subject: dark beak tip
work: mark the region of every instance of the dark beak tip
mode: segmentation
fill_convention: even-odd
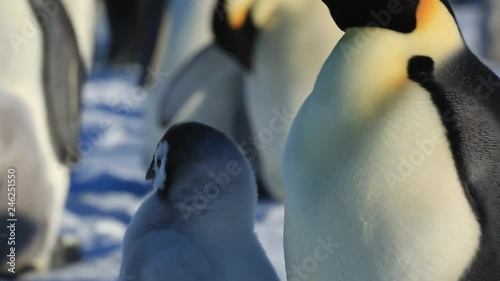
[[[154,179],[155,175],[155,171],[153,169],[149,169],[146,174],[145,180],[146,178],[146,180],[150,180]]]

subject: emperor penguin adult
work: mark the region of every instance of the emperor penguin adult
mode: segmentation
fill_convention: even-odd
[[[324,0],[335,22],[345,33],[324,64],[313,91],[302,106],[293,124],[287,143],[284,160],[285,182],[285,258],[289,280],[338,280],[379,281],[385,280],[460,281],[500,280],[500,174],[500,79],[474,55],[465,44],[449,3],[445,0],[380,0],[370,1]]]
[[[175,125],[168,130],[160,141],[146,175],[154,187],[153,193],[143,202],[133,218],[125,234],[122,261],[119,280],[129,280],[152,281],[156,280],[187,281],[205,281],[215,280],[222,281],[245,280],[277,281],[278,278],[254,232],[254,210],[257,198],[255,178],[249,163],[234,141],[221,132],[200,123],[189,122]]]
[[[0,42],[0,59],[2,66],[0,73],[0,113],[2,117],[0,123],[0,167],[1,171],[0,232],[0,274],[6,274],[12,277],[10,258],[6,256],[11,252],[11,247],[15,247],[15,266],[14,271],[18,274],[28,270],[46,271],[53,266],[52,259],[58,259],[57,244],[61,219],[69,184],[69,166],[78,160],[78,153],[80,94],[85,73],[74,29],[64,6],[60,1],[43,1],[39,0],[15,1],[1,0],[0,9],[4,14],[0,19],[0,33],[5,35]],[[15,242],[14,246],[10,240],[11,232],[6,228],[13,222],[7,222],[7,218],[15,218]],[[12,181],[6,181],[12,179],[13,173],[17,184],[12,191]],[[15,198],[15,204],[9,204],[8,198]]]
[[[214,89],[221,98],[212,93],[207,95],[215,98],[207,100],[213,102],[230,101],[238,92],[236,87],[230,88],[228,83],[220,80],[221,75],[229,72],[234,73],[243,71],[243,86],[238,86],[243,94],[244,107],[236,111],[245,113],[246,118],[235,118],[237,127],[247,118],[250,126],[248,134],[225,131],[235,137],[253,160],[258,155],[257,163],[254,167],[271,197],[283,201],[283,189],[281,163],[286,138],[294,116],[306,97],[306,93],[311,91],[320,68],[342,33],[337,27],[327,24],[330,19],[327,9],[321,3],[302,0],[255,0],[231,1],[219,0],[216,8],[213,22],[214,44],[201,52],[177,77],[166,96],[175,108],[180,104],[188,105],[188,97],[194,98],[192,93],[202,87]],[[198,107],[210,116],[219,116],[225,123],[214,124],[219,128],[228,123],[227,117],[233,116],[226,104],[219,110],[204,106]],[[221,91],[213,86],[222,84],[227,93],[226,98],[222,98]],[[240,68],[236,68],[231,60],[239,62]],[[234,102],[231,108],[238,108]],[[166,112],[173,112],[172,108]],[[226,74],[229,79],[235,80]]]
[[[109,63],[118,65],[139,63],[143,71],[148,66],[155,48],[161,27],[162,18],[167,10],[168,0],[102,0],[106,12],[110,35]]]
[[[244,78],[247,66],[251,61],[253,41],[257,32],[255,27],[247,18],[247,14],[240,14],[246,11],[251,4],[252,0],[236,1],[219,0],[212,8],[211,32],[213,37],[212,43],[203,48],[189,60],[176,70],[164,91],[156,107],[160,109],[157,122],[166,127],[179,122],[192,121],[202,122],[221,131],[230,136],[242,147],[254,170],[259,171],[259,164],[257,152],[254,147],[244,103]],[[265,190],[259,189],[259,195],[268,195]],[[232,52],[237,53],[237,58],[232,56]],[[257,179],[261,178],[257,173]]]
[[[158,69],[150,70],[151,74],[157,77],[152,77],[148,80],[155,81],[146,86],[146,90],[150,93],[146,99],[145,112],[146,121],[145,124],[145,141],[143,147],[143,157],[145,166],[149,165],[149,161],[154,154],[157,141],[161,138],[170,123],[162,122],[162,114],[166,109],[160,105],[160,100],[164,99],[165,92],[177,68],[188,62],[190,58],[211,42],[212,36],[210,29],[210,25],[213,7],[215,4],[215,0],[202,1],[194,0],[169,0],[163,25],[162,32],[168,32],[166,40],[167,44]]]

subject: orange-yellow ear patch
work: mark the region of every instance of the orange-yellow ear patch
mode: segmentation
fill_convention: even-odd
[[[251,7],[251,1],[245,0],[228,0],[225,7],[228,15],[228,22],[231,29],[236,30],[240,29],[244,24],[248,17]]]
[[[439,0],[420,0],[417,9],[416,17],[417,21],[417,30],[423,28],[427,27],[432,21],[435,18],[436,14],[439,10],[439,5],[443,5],[442,4]]]

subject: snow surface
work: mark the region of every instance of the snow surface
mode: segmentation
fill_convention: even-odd
[[[27,276],[24,280],[107,281],[115,280],[119,271],[121,241],[127,225],[141,201],[151,188],[144,180],[145,171],[141,162],[141,140],[144,134],[143,113],[144,92],[134,87],[137,75],[133,70],[122,71],[97,69],[84,89],[83,128],[81,136],[83,160],[72,172],[72,183],[62,228],[65,239],[80,241],[83,251],[83,261],[74,265],[39,276]],[[284,210],[282,205],[268,202],[259,204],[256,214],[256,231],[263,245],[282,280],[286,280],[282,243]],[[479,32],[478,27],[480,18],[476,9],[469,7],[459,7],[457,14],[466,38],[474,50],[478,51]]]

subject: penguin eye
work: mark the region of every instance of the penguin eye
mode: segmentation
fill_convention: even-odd
[[[161,165],[161,160],[157,159],[159,160],[156,160],[156,164],[159,169]]]

